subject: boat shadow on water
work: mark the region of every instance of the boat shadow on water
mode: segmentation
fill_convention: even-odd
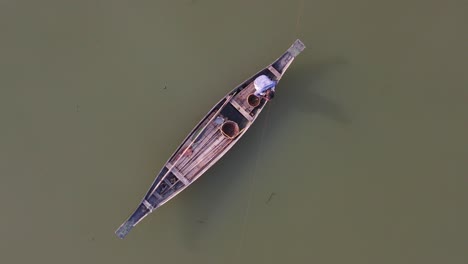
[[[231,225],[219,223],[222,219],[226,219],[224,215],[229,207],[234,203],[230,200],[237,195],[242,202],[246,201],[246,197],[240,194],[248,194],[250,178],[256,169],[255,161],[248,153],[259,154],[258,140],[263,136],[263,144],[270,144],[280,138],[274,131],[288,122],[288,117],[293,114],[318,114],[344,125],[351,123],[350,119],[343,108],[332,100],[320,95],[318,90],[333,89],[327,85],[329,79],[335,78],[338,71],[347,64],[344,59],[334,58],[322,62],[311,64],[296,64],[278,85],[278,100],[270,106],[274,111],[268,119],[275,115],[274,120],[270,120],[267,124],[269,132],[263,133],[267,109],[248,133],[233,149],[191,187],[178,197],[184,200],[180,202],[180,229],[187,247],[193,249],[197,248],[200,242],[206,238],[204,234],[211,234],[222,226]],[[236,220],[241,219],[241,215]]]
[[[341,105],[340,105],[333,100],[325,96],[320,95],[320,90],[327,94],[330,90],[335,90],[330,84],[330,80],[337,78],[339,71],[347,65],[346,59],[341,58],[332,58],[319,62],[309,64],[301,65],[299,60],[296,68],[290,72],[278,86],[278,98],[280,99],[273,102],[276,114],[279,120],[283,115],[287,115],[300,113],[313,114],[318,114],[342,124],[347,124],[351,123],[351,119]],[[268,124],[274,126],[275,124]]]

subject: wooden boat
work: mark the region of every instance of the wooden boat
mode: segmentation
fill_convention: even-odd
[[[153,211],[167,202],[195,181],[224,155],[245,133],[253,123],[264,108],[269,99],[270,92],[275,90],[273,86],[262,93],[257,84],[263,78],[271,81],[274,87],[282,77],[295,58],[305,47],[301,40],[296,40],[290,48],[274,62],[253,76],[242,83],[230,92],[215,105],[190,133],[166,163],[155,179],[144,198],[135,211],[116,231],[118,238],[124,238],[134,226]]]

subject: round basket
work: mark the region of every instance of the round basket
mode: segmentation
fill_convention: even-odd
[[[232,139],[236,137],[239,133],[239,127],[237,123],[229,120],[229,121],[224,122],[220,129],[224,136],[230,139]]]
[[[257,107],[260,103],[260,98],[254,94],[250,94],[247,99],[249,105],[253,107]]]

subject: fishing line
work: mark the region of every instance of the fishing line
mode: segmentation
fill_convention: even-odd
[[[260,141],[256,156],[255,166],[254,173],[251,175],[249,185],[249,194],[246,206],[244,212],[242,220],[241,232],[238,249],[237,250],[237,254],[236,258],[233,258],[233,262],[235,259],[239,260],[240,255],[245,238],[247,220],[251,203],[254,188],[255,184],[255,179],[257,175],[259,161],[260,159],[260,154],[261,148],[263,144],[265,132],[268,126],[269,116],[270,110],[271,108],[271,101],[267,107],[266,111],[266,115],[264,123],[262,130]],[[295,27],[294,28],[294,37],[298,37],[300,29],[301,19],[303,13],[304,7],[304,0],[299,0],[298,4]]]
[[[295,29],[294,33],[294,37],[298,38],[300,36],[298,36],[300,32],[300,24],[304,8],[304,0],[299,0],[297,14]]]
[[[268,126],[269,115],[271,107],[270,104],[273,102],[269,102],[266,108],[266,115],[262,130],[258,149],[257,150],[254,168],[254,172],[251,176],[249,182],[249,193],[246,206],[244,212],[242,222],[241,235],[237,252],[237,259],[239,258],[245,237],[246,228],[248,215],[252,198],[254,188],[255,184],[255,179],[257,174],[260,157],[261,148],[263,144],[265,132]]]

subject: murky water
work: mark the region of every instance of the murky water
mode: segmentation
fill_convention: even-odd
[[[467,208],[468,140],[467,104],[468,100],[467,15],[467,1],[188,1],[4,1],[0,3],[0,122],[0,202],[2,213],[0,220],[0,262],[5,263],[424,263],[467,263],[468,212]],[[113,232],[135,208],[164,162],[196,123],[225,93],[279,56],[298,37],[308,46],[294,63],[280,84],[276,99],[236,147],[194,185],[146,219],[124,240],[117,239]]]

